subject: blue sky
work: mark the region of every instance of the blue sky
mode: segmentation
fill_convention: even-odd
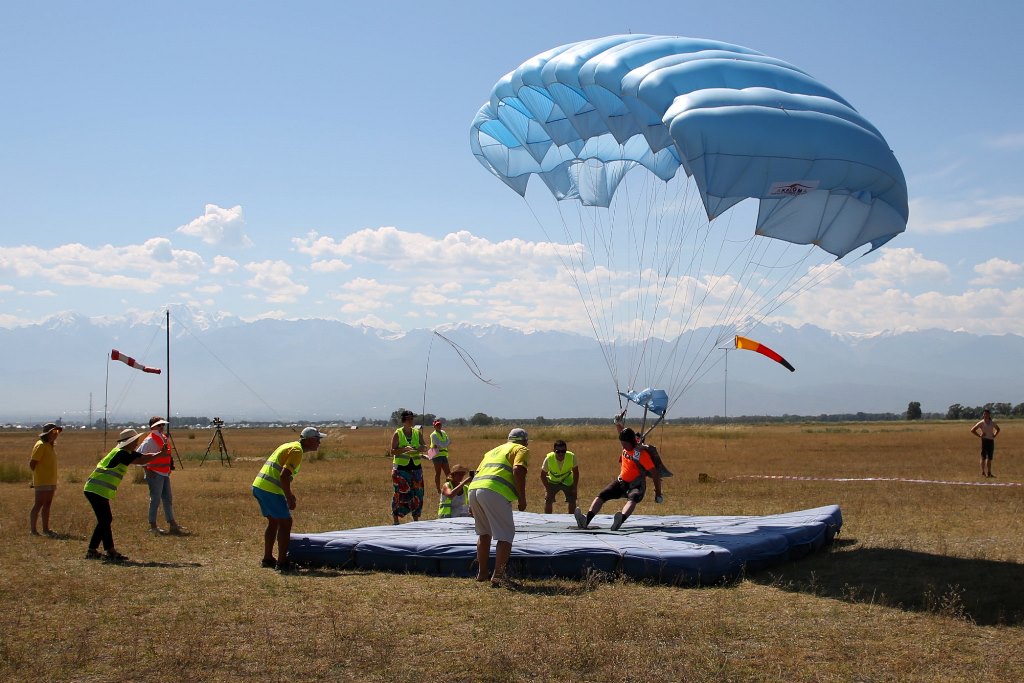
[[[613,33],[636,32],[704,37],[743,45],[795,64],[839,92],[883,132],[907,176],[911,202],[910,229],[875,254],[839,267],[832,278],[777,312],[777,319],[857,333],[931,327],[1024,335],[1024,103],[1022,99],[1024,4],[1012,2],[698,3],[676,1],[646,3],[381,3],[375,8],[344,2],[16,3],[5,8],[0,30],[4,98],[0,117],[0,326],[17,328],[69,310],[88,316],[158,313],[171,302],[246,319],[323,317],[399,330],[458,321],[586,331],[574,293],[525,202],[487,173],[469,152],[469,124],[496,80],[528,58],[557,45]]]

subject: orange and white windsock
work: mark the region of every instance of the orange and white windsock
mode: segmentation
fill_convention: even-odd
[[[138,362],[133,358],[127,356],[116,350],[111,350],[111,360],[118,360],[132,367],[147,373],[160,374],[162,369],[146,366]]]

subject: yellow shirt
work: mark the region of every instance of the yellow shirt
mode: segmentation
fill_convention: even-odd
[[[32,449],[31,461],[36,462],[36,466],[32,471],[33,486],[51,486],[57,484],[56,458],[54,447],[51,443],[38,440]]]

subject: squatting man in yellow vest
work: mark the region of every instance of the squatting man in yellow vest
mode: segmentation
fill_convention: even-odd
[[[478,570],[477,581],[484,582],[490,579],[492,587],[499,587],[506,583],[505,576],[506,566],[511,553],[515,530],[512,508],[512,502],[517,501],[519,511],[524,511],[527,505],[526,490],[526,481],[529,453],[527,432],[519,427],[510,431],[506,443],[487,452],[476,469],[477,473],[469,487],[470,505],[478,537],[477,550]],[[488,576],[490,545],[492,538],[497,542],[494,571]]]
[[[296,508],[296,498],[291,489],[291,482],[299,471],[304,453],[318,451],[321,439],[326,436],[315,427],[309,426],[300,431],[300,440],[286,443],[278,447],[267,460],[252,484],[252,491],[260,506],[261,512],[269,521],[264,534],[265,548],[261,566],[284,571],[292,570],[292,565],[288,557],[288,548],[292,523],[291,511]],[[273,553],[275,538],[279,549],[276,558]]]
[[[544,508],[545,514],[552,514],[553,506],[557,492],[563,492],[568,508],[568,513],[572,514],[576,507],[579,476],[579,472],[574,453],[567,450],[567,443],[563,440],[556,440],[553,445],[553,451],[548,453],[543,462],[541,469],[541,481],[545,490],[545,499]]]

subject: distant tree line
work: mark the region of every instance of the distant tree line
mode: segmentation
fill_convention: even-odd
[[[993,417],[1001,416],[1006,417],[1024,417],[1024,402],[1013,406],[1009,403],[994,402],[992,403],[987,403],[982,406],[970,407],[958,403],[950,405],[944,418],[951,420],[980,419],[984,410],[988,409],[992,413]]]

